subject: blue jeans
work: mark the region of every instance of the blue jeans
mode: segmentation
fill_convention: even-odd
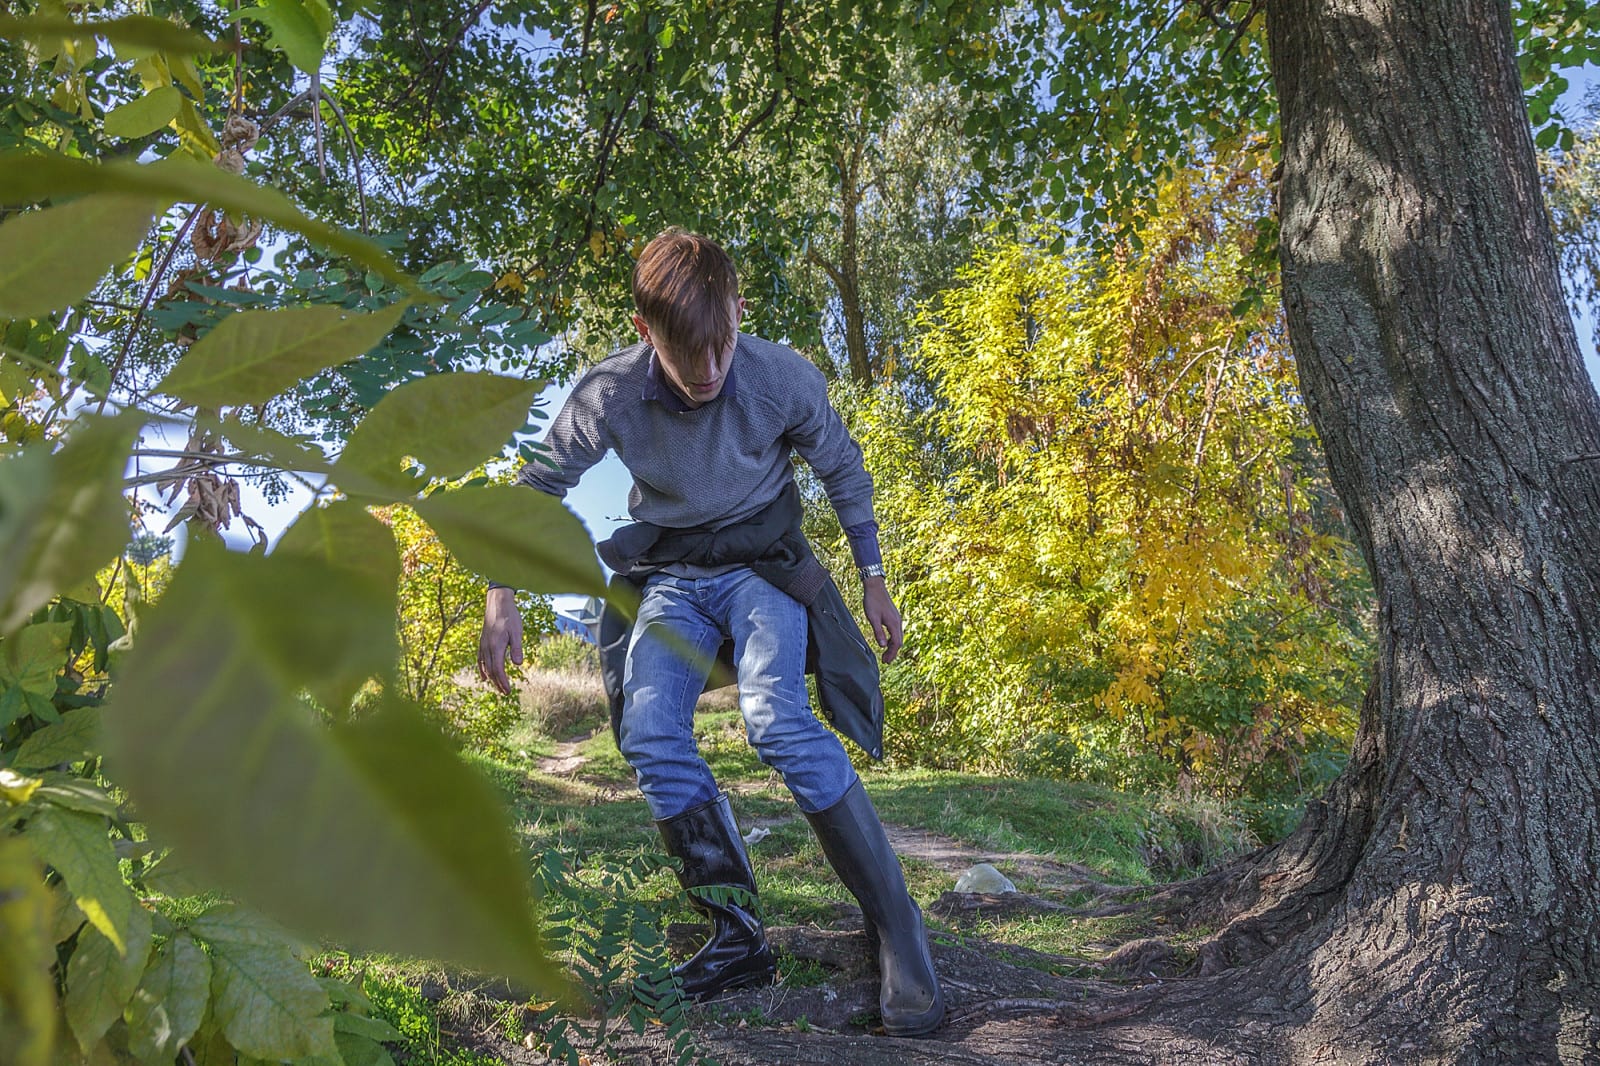
[[[804,676],[807,635],[806,610],[800,603],[745,567],[710,578],[682,578],[661,574],[650,577],[644,590],[627,657],[620,735],[621,753],[638,774],[638,782],[655,820],[669,818],[716,797],[719,788],[695,741],[692,715],[710,665],[726,636],[733,638],[740,704],[748,738],[763,763],[778,771],[803,811],[814,813],[834,806],[857,779],[841,741],[811,712]],[[662,636],[674,633],[680,647]]]

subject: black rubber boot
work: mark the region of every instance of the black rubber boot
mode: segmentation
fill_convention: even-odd
[[[673,817],[656,822],[668,853],[681,861],[683,869],[678,876],[694,907],[709,917],[712,928],[709,940],[693,957],[673,969],[685,996],[698,1000],[732,988],[773,982],[776,963],[767,943],[758,910],[754,877],[725,793],[715,799]]]
[[[921,1036],[933,1031],[944,1018],[944,1005],[919,906],[908,894],[899,860],[888,840],[874,808],[859,779],[838,803],[824,811],[807,816],[829,862],[863,909],[869,942],[876,933],[880,981],[880,1007],[885,1034],[893,1036]]]

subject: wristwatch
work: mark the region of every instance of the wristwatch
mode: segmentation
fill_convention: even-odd
[[[885,567],[880,563],[857,567],[858,573],[863,580],[873,577],[886,578]]]

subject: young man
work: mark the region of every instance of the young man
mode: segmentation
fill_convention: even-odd
[[[731,639],[746,732],[763,762],[778,771],[814,830],[832,866],[862,906],[881,969],[880,1004],[885,1032],[908,1036],[928,1033],[945,1013],[919,909],[907,892],[897,857],[840,741],[810,711],[806,687],[807,607],[759,573],[774,574],[774,548],[744,557],[737,546],[765,542],[775,521],[799,538],[790,457],[795,451],[814,468],[846,531],[863,581],[864,609],[887,663],[902,644],[901,622],[883,575],[871,502],[872,484],[858,448],[829,402],[822,373],[790,348],[737,332],[745,308],[729,256],[710,239],[671,228],[647,245],[634,270],[635,325],[642,341],[610,356],[582,377],[545,438],[554,467],[529,463],[516,480],[561,498],[607,450],[615,450],[634,478],[628,508],[643,529],[666,534],[647,561],[618,563],[643,590],[622,673],[617,735],[669,852],[684,864],[680,879],[695,906],[712,918],[712,938],[673,973],[694,999],[774,978],[774,966],[756,906],[754,878],[727,800],[697,750],[691,720],[712,656]],[[507,645],[521,663],[521,623],[510,588],[491,586],[480,645],[479,672],[504,693],[511,689],[504,668]]]

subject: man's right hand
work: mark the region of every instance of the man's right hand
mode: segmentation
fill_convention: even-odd
[[[506,654],[509,645],[511,662],[520,666],[523,662],[523,633],[522,620],[515,601],[515,590],[508,588],[495,588],[488,590],[484,623],[480,637],[478,657],[478,674],[503,694],[511,694],[512,687],[505,670]]]

